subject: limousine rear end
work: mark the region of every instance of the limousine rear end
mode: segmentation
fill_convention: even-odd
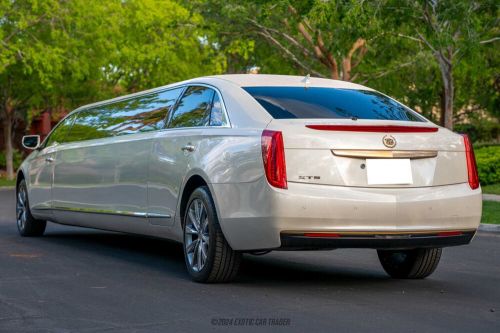
[[[38,136],[23,137],[23,145],[35,151],[21,164],[17,179],[17,226],[22,236],[38,236],[44,233],[46,221],[170,239],[183,243],[187,271],[198,282],[226,282],[236,277],[243,253],[263,254],[275,250],[323,250],[341,248],[376,248],[382,267],[394,278],[425,278],[437,267],[443,247],[467,244],[472,240],[481,219],[481,191],[472,146],[468,138],[433,124],[417,113],[387,96],[364,86],[346,82],[306,77],[267,75],[223,75],[194,79],[147,91],[81,107],[62,120],[41,144]]]

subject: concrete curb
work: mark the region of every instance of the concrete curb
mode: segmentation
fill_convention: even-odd
[[[13,186],[0,186],[0,191],[13,190],[16,188]]]
[[[483,194],[483,200],[486,201],[491,201],[500,202],[500,195],[490,194]]]
[[[500,225],[494,224],[485,224],[481,223],[478,229],[478,231],[487,232],[491,232],[500,233]]]

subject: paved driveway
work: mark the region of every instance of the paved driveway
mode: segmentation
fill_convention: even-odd
[[[174,243],[106,232],[50,224],[43,238],[22,238],[17,235],[13,215],[14,192],[2,190],[0,194],[0,332],[177,332],[190,331],[309,332],[500,332],[500,234],[479,234],[471,245],[446,249],[436,272],[429,279],[416,281],[394,280],[387,277],[379,265],[375,250],[345,250],[318,252],[277,252],[258,257],[246,255],[242,271],[236,283],[222,285],[204,285],[191,282],[185,272],[181,246]]]

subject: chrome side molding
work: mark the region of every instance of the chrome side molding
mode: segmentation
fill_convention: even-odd
[[[84,213],[98,214],[113,215],[128,216],[132,217],[151,218],[171,218],[171,215],[167,215],[154,213],[134,212],[128,211],[119,211],[100,209],[78,207],[65,207],[57,206],[52,208],[53,210],[66,211]]]

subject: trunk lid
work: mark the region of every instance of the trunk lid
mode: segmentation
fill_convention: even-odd
[[[447,185],[467,182],[467,169],[465,152],[462,136],[428,122],[335,119],[273,119],[266,129],[282,132],[285,151],[287,182],[293,182],[343,186],[370,187],[421,187]],[[406,174],[405,180],[398,180],[397,174]]]

